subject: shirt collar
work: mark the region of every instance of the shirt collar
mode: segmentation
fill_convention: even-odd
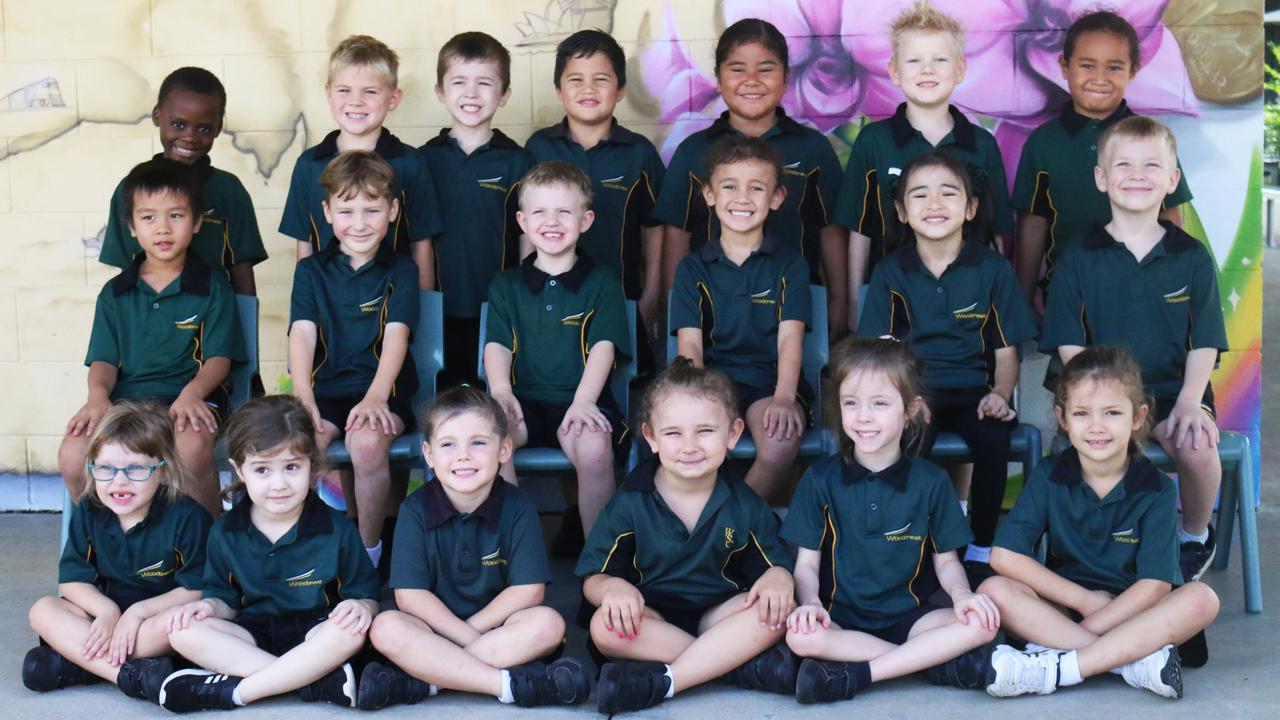
[[[778,106],[775,110],[776,123],[760,137],[766,139],[778,134],[805,134],[805,127],[796,121],[790,118],[782,107]],[[712,135],[717,135],[727,133],[741,134],[729,123],[729,111],[726,110],[713,122],[709,129]]]
[[[210,296],[212,271],[200,258],[188,249],[183,268],[179,277],[180,287],[182,292],[205,297]],[[118,297],[137,287],[140,279],[140,268],[146,257],[145,252],[138,252],[132,262],[112,280],[112,295]]]
[[[959,254],[952,264],[976,267],[980,265],[982,260],[982,248],[977,243],[965,241],[962,245]],[[918,252],[917,241],[911,241],[901,251],[898,259],[900,267],[907,271],[920,271],[924,266]]]
[[[702,259],[707,262],[713,262],[725,255],[718,235],[707,239],[700,251]],[[771,255],[776,255],[780,247],[780,243],[771,233],[765,232],[762,245],[751,254],[760,253]]]
[[[656,492],[655,476],[660,466],[660,459],[655,455],[637,465],[626,477],[622,482],[621,489],[635,491]],[[744,482],[741,477],[728,468],[726,462],[717,472],[717,481],[723,483]]]
[[[190,165],[197,179],[201,183],[205,183],[212,174],[214,169],[212,165],[209,156],[205,155]],[[153,156],[153,160],[163,159],[165,157],[163,153],[158,153]]]
[[[158,490],[153,497],[145,517],[129,530],[131,531],[135,528],[144,528],[159,520],[172,504],[162,490]],[[120,527],[116,514],[99,502],[93,501],[87,497],[80,502],[88,503],[87,509],[94,514],[99,521],[105,522],[110,520],[115,522],[108,525],[112,527]]]
[[[948,110],[953,122],[953,128],[950,134],[954,140],[955,144],[963,149],[971,152],[976,151],[976,129],[973,123],[959,110],[953,105],[949,105]],[[894,141],[899,148],[903,147],[920,133],[910,123],[907,117],[906,110],[907,104],[904,102],[899,105],[893,116],[888,119]]]
[[[1199,241],[1169,220],[1159,219],[1159,224],[1165,229],[1165,233],[1152,252],[1157,252],[1162,246],[1164,252],[1181,252],[1193,249],[1199,245]],[[1106,230],[1105,223],[1094,223],[1081,239],[1081,244],[1085,249],[1096,250],[1110,247],[1121,244]]]
[[[878,472],[873,472],[863,466],[855,460],[846,459],[843,463],[842,479],[847,486],[857,482],[874,478],[884,481],[897,491],[905,491],[912,461],[908,455],[902,454],[900,458],[887,468]]]
[[[440,481],[436,479],[425,482],[422,489],[423,495],[422,499],[426,529],[430,530],[439,527],[455,517],[460,517],[465,515],[454,507]],[[498,528],[501,518],[506,487],[506,482],[498,477],[493,483],[486,498],[470,515],[481,519],[492,528]]]
[[[320,535],[331,533],[333,528],[329,509],[313,490],[308,495],[304,502],[301,514],[296,525],[296,537],[300,539],[305,536]],[[224,529],[228,531],[245,531],[252,525],[251,518],[252,501],[246,496],[236,503],[224,516]]]
[[[383,126],[380,131],[379,137],[373,151],[384,159],[394,158],[404,155],[404,147],[398,138]],[[319,160],[335,157],[338,153],[337,141],[340,131],[335,130],[327,134],[324,138],[314,149],[314,157]]]
[[[1075,136],[1091,122],[1095,122],[1096,120],[1076,112],[1072,101],[1066,101],[1063,106],[1059,115],[1060,120],[1064,127],[1071,136]],[[1123,99],[1121,103],[1113,113],[1103,120],[1099,121],[1102,128],[1106,129],[1117,122],[1134,114]]]
[[[521,146],[499,130],[493,128],[490,140],[475,150],[478,152],[485,149],[519,150]],[[433,147],[444,146],[450,144],[457,146],[457,141],[450,134],[451,128],[445,126],[437,135],[426,142],[425,146]]]
[[[327,265],[336,257],[346,257],[341,252],[340,244],[336,239],[331,237],[329,242],[322,250],[317,253],[320,262]],[[386,243],[380,243],[374,257],[374,261],[386,265],[391,265],[395,259],[395,253],[390,249]]]
[[[1155,465],[1142,454],[1132,454],[1126,471],[1121,483],[1126,493],[1132,493],[1148,491],[1157,491],[1161,488],[1160,474]],[[1082,468],[1077,450],[1072,447],[1062,452],[1054,465],[1050,474],[1050,480],[1058,484],[1070,486],[1083,484]]]
[[[581,288],[590,272],[594,266],[594,262],[586,255],[579,251],[573,266],[570,270],[555,277],[571,291],[577,293]],[[534,266],[537,255],[535,251],[523,260],[520,267],[523,280],[530,291],[535,294],[541,292],[546,281],[553,276],[546,273]]]
[[[632,144],[636,142],[637,134],[621,126],[616,118],[612,118],[610,131],[604,141],[620,144]],[[559,122],[543,130],[547,137],[569,140],[570,138],[567,116]]]

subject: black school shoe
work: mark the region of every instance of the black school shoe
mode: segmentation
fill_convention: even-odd
[[[663,663],[645,662],[619,662],[606,664],[601,668],[598,681],[597,698],[598,712],[608,714],[638,710],[656,705],[662,702],[671,685],[671,680],[666,674],[666,667]]]
[[[591,679],[580,661],[570,657],[562,657],[549,664],[534,662],[509,668],[510,685],[515,704],[522,707],[531,707],[547,705],[575,705],[586,701],[591,692]]]
[[[795,686],[796,701],[802,704],[825,703],[852,699],[861,688],[850,663],[806,658],[800,663]]]
[[[1179,559],[1180,569],[1185,583],[1199,580],[1209,567],[1216,554],[1216,541],[1214,528],[1211,523],[1208,527],[1208,537],[1204,543],[1192,541],[1179,543]]]
[[[757,655],[732,672],[729,677],[736,684],[744,688],[789,695],[794,694],[799,663],[795,655],[783,641]]]
[[[983,690],[995,680],[995,671],[990,660],[996,644],[991,643],[971,650],[942,664],[928,669],[927,678],[931,684],[961,688]]]
[[[116,682],[117,686],[126,696],[158,703],[161,688],[166,678],[174,672],[173,660],[169,655],[156,658],[139,658],[127,661],[121,665]]]
[[[390,705],[407,704],[416,704],[430,696],[430,685],[410,675],[395,665],[372,661],[362,671],[357,696],[357,707],[363,710],[376,710]]]
[[[202,669],[187,669],[174,672],[165,679],[160,690],[158,704],[165,709],[175,713],[183,713],[204,710],[231,710],[237,708],[232,698],[236,688],[243,678],[236,676],[229,676]]]
[[[344,664],[312,683],[299,689],[298,696],[304,702],[324,702],[347,707],[357,707],[357,688],[353,668],[349,662]]]
[[[41,645],[31,649],[25,655],[22,667],[22,683],[31,691],[44,692],[76,685],[90,684],[98,681],[97,677],[72,663],[48,646]]]

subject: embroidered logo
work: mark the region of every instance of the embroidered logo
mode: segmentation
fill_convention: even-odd
[[[507,560],[500,557],[501,547],[486,555],[481,558],[481,563],[483,567],[507,565]]]
[[[314,577],[316,573],[316,569],[314,568],[306,572],[289,578],[284,579],[285,584],[290,587],[303,587],[320,585],[323,581],[319,578]]]
[[[499,183],[506,177],[501,175],[490,178],[478,179],[477,183],[480,187],[505,193],[509,189]]]
[[[200,325],[196,322],[199,317],[198,313],[185,319],[177,321],[174,324],[177,329],[182,330],[197,330]]]
[[[1164,294],[1163,297],[1166,303],[1172,304],[1177,303],[1187,302],[1191,300],[1191,296],[1187,292],[1190,286],[1184,285],[1183,287],[1173,292]]]
[[[135,574],[140,577],[161,577],[174,573],[173,569],[164,569],[165,561],[161,560],[146,567],[137,570]]]
[[[773,290],[772,288],[768,289],[751,294],[751,299],[752,303],[758,304],[775,305],[777,301],[771,297]]]
[[[783,171],[785,175],[790,175],[802,177],[806,177],[806,173],[801,170],[800,171],[801,161],[797,161],[783,165]]]
[[[912,535],[908,533],[913,523],[910,523],[898,529],[884,533],[884,538],[888,541],[892,542],[905,541],[923,541],[924,537],[921,535]]]
[[[968,306],[961,308],[952,311],[954,318],[958,320],[967,319],[981,319],[985,317],[985,313],[975,312],[978,306],[977,301]]]
[[[604,188],[626,192],[629,192],[631,188],[625,183],[625,175],[620,175],[615,177],[601,180],[599,184]]]
[[[580,312],[575,314],[569,315],[561,318],[560,321],[564,326],[581,326],[585,313],[586,312]]]
[[[900,176],[902,171],[901,168],[895,167],[889,167],[887,170],[887,174],[891,176]]]
[[[734,537],[735,533],[734,529],[730,527],[724,528],[725,548],[732,548],[734,543]]]
[[[1130,528],[1125,530],[1114,532],[1111,534],[1113,541],[1126,544],[1137,544],[1140,539],[1136,534],[1135,528]]]
[[[380,294],[380,296],[360,304],[358,307],[361,313],[377,312],[380,304],[384,296]]]

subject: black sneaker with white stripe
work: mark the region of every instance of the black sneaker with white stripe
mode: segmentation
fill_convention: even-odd
[[[174,672],[166,678],[160,689],[159,696],[159,705],[172,712],[181,713],[215,709],[230,710],[236,707],[232,699],[235,689],[243,678],[225,675],[202,669],[185,669]]]
[[[304,702],[324,702],[347,707],[356,707],[357,686],[353,669],[351,663],[345,663],[325,676],[298,690],[299,698]]]
[[[1204,543],[1193,541],[1179,543],[1179,563],[1184,582],[1187,583],[1199,580],[1209,567],[1216,554],[1216,542],[1214,526],[1208,525],[1208,537]]]

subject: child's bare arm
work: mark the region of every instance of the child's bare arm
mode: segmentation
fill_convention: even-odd
[[[797,399],[797,389],[802,371],[802,347],[804,331],[804,322],[799,320],[783,320],[778,327],[777,339],[778,359],[777,363],[778,375],[773,397],[764,414],[764,428],[770,437],[788,440],[802,433],[804,425],[803,414]]]
[[[229,270],[231,283],[233,290],[236,294],[251,296],[256,296],[256,284],[252,262],[246,261],[233,264]]]
[[[346,429],[350,431],[367,426],[389,435],[395,434],[394,422],[388,404],[391,391],[400,373],[408,350],[410,329],[405,323],[389,322],[385,327],[382,349],[375,375],[363,398],[349,413]]]
[[[775,565],[764,572],[753,584],[744,600],[744,607],[757,606],[760,625],[776,630],[782,628],[796,606],[795,599],[795,582],[790,572],[783,567]]]
[[[466,623],[481,633],[485,633],[503,624],[510,616],[519,611],[540,605],[545,597],[545,583],[533,583],[531,584],[509,586],[498,594],[482,609],[466,619]]]
[[[232,363],[228,357],[207,358],[194,377],[183,389],[170,406],[169,414],[174,424],[175,431],[182,432],[189,428],[194,431],[217,432],[217,417],[203,400],[226,379]]]
[[[606,629],[612,632],[617,632],[622,636],[633,638],[639,632],[644,613],[645,599],[638,589],[625,579],[603,574],[596,574],[585,579],[583,585],[583,596],[593,605],[604,609],[608,615]]]
[[[436,273],[435,266],[435,259],[433,247],[433,238],[426,238],[411,243],[410,247],[414,261],[418,268],[419,289],[424,290],[435,290]]]
[[[1004,421],[1012,420],[1018,415],[1012,407],[1012,398],[1018,382],[1020,364],[1018,360],[1018,350],[1014,345],[996,349],[995,354],[994,384],[991,390],[980,402],[977,410],[979,419],[990,417]]]
[[[662,273],[664,291],[670,290],[673,286],[678,265],[690,253],[691,232],[666,224],[664,234],[664,242],[662,255],[663,275]]]
[[[1085,349],[1083,346],[1075,345],[1064,345],[1058,347],[1059,356],[1064,365]]]
[[[1017,243],[1015,249],[1015,268],[1018,279],[1034,315],[1035,303],[1041,268],[1045,254],[1049,232],[1049,222],[1047,218],[1029,213],[1020,213],[1017,228]]]
[[[592,346],[581,378],[571,405],[566,411],[559,429],[562,434],[575,433],[580,436],[584,431],[610,432],[613,428],[598,406],[600,395],[603,391],[613,365],[615,350],[612,341],[599,341]]]
[[[942,553],[935,553],[933,559],[935,574],[942,588],[952,600],[954,612],[961,623],[969,624],[971,615],[975,615],[982,628],[994,630],[1000,626],[999,610],[991,599],[984,594],[974,592],[971,588],[964,570],[955,550]]]
[[[416,617],[428,624],[433,631],[461,647],[467,646],[480,637],[482,633],[457,616],[434,594],[429,591],[421,589],[398,588],[394,591],[397,605],[400,610]]]
[[[1175,440],[1176,447],[1180,448],[1189,443],[1197,450],[1203,446],[1216,447],[1219,439],[1219,431],[1212,417],[1201,410],[1201,403],[1219,352],[1214,348],[1196,348],[1188,353],[1183,385],[1173,409],[1164,423],[1164,438]]]
[[[87,382],[88,388],[87,401],[69,421],[65,431],[67,435],[81,435],[88,436],[92,434],[101,418],[111,407],[110,395],[118,379],[118,367],[110,363],[96,360],[90,365]]]
[[[849,252],[849,235],[841,225],[829,224],[822,229],[820,238],[823,270],[826,276],[828,297],[828,327],[831,339],[835,341],[849,332],[849,271],[850,267]]]
[[[1027,585],[1039,595],[1047,600],[1077,611],[1086,616],[1111,600],[1106,593],[1090,591],[1050,570],[1031,557],[1000,547],[994,547],[991,554],[991,566],[1000,574]]]
[[[1081,625],[1086,629],[1097,635],[1105,634],[1134,616],[1153,607],[1171,591],[1171,585],[1167,582],[1151,579],[1143,579],[1138,581],[1108,603],[1092,613],[1086,613]]]
[[[690,359],[695,366],[700,367],[704,365],[702,332],[700,328],[687,327],[677,329],[677,355]]]
[[[1166,207],[1162,208],[1159,214],[1159,219],[1168,221],[1182,228],[1183,222],[1181,205],[1177,205],[1172,207]]]
[[[799,546],[793,575],[797,605],[786,620],[789,631],[807,634],[817,631],[818,627],[828,628],[831,622],[829,613],[822,605],[819,596],[819,582],[818,575],[821,557],[819,551]]]
[[[662,305],[663,291],[662,281],[664,240],[665,234],[663,224],[644,228],[642,232],[642,244],[644,256],[644,284],[638,307],[645,325],[644,331],[651,336],[657,335],[656,329],[660,326],[660,309]]]
[[[296,242],[296,259],[300,261],[313,254],[313,248],[310,242],[300,240]]]
[[[849,249],[848,254],[848,287],[849,325],[851,330],[857,330],[861,309],[858,302],[858,292],[868,281],[868,274],[867,270],[870,260],[870,245],[871,241],[869,237],[855,231],[849,231],[848,236]]]

